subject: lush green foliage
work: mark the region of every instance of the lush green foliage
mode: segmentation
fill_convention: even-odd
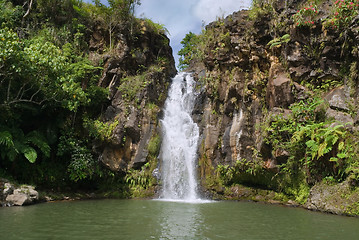
[[[23,16],[24,12],[21,6],[16,6],[14,7],[12,3],[6,0],[0,0],[0,26],[12,28],[20,24],[22,16]]]
[[[0,168],[5,170],[6,174],[13,175],[17,180],[42,184],[47,186],[62,185],[68,180],[77,181],[92,178],[95,174],[99,175],[98,166],[91,150],[89,142],[82,142],[82,138],[96,138],[105,139],[109,138],[109,131],[95,120],[98,116],[102,104],[107,101],[108,91],[97,86],[98,76],[101,69],[93,64],[86,55],[88,48],[85,38],[88,30],[93,5],[85,4],[76,0],[56,1],[38,1],[29,9],[25,6],[17,5],[5,0],[0,0],[0,7],[0,109],[1,113],[0,118]],[[93,126],[91,133],[84,131],[83,124]],[[39,26],[38,22],[48,22]]]
[[[356,155],[351,143],[354,136],[348,129],[341,125],[337,125],[332,126],[331,120],[325,120],[324,113],[321,109],[322,101],[316,98],[312,101],[306,103],[302,102],[295,104],[291,107],[292,112],[289,116],[283,117],[279,116],[274,119],[266,129],[268,133],[267,138],[267,143],[273,147],[274,151],[277,149],[283,149],[291,153],[291,157],[288,164],[281,166],[286,169],[299,166],[307,171],[307,183],[313,183],[325,177],[332,177],[339,181],[343,180],[350,174],[347,168],[350,168],[356,160]]]
[[[63,135],[65,136],[61,136],[59,140],[57,156],[62,157],[70,157],[70,162],[67,169],[71,180],[76,181],[84,179],[89,177],[90,178],[92,177],[95,171],[96,167],[95,161],[90,151],[83,142],[73,137]]]
[[[150,31],[163,37],[163,44],[168,44],[167,31],[163,25],[155,23],[148,19],[135,19],[134,14],[134,7],[139,4],[140,0],[111,0],[105,5],[98,1],[92,3],[85,3],[81,0],[37,0],[23,5],[23,1],[0,0],[0,161],[0,176],[11,176],[15,180],[54,189],[77,187],[95,188],[102,182],[111,183],[126,191],[133,186],[132,181],[126,179],[132,178],[138,184],[147,189],[156,182],[151,175],[154,166],[145,165],[142,170],[132,170],[125,177],[125,173],[114,173],[108,170],[100,163],[98,145],[110,142],[119,121],[103,122],[103,112],[109,102],[107,89],[98,86],[101,72],[101,55],[115,55],[112,49],[123,37],[120,33],[124,33],[134,61],[138,55],[142,56],[144,50],[140,47],[142,35]],[[123,99],[126,106],[140,102],[143,97],[137,94],[150,84],[147,78],[163,71],[169,60],[158,53],[156,62],[150,66],[146,61],[146,66],[138,64],[131,69],[123,69],[121,82],[119,88],[123,94]],[[148,148],[149,154],[148,161],[155,162],[159,151],[159,135],[150,140]],[[95,50],[89,46],[91,37],[94,32],[101,34],[101,46]],[[155,119],[159,106],[148,105]]]

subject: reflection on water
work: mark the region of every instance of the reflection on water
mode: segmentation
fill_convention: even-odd
[[[181,202],[170,202],[150,200],[100,200],[98,201],[63,202],[47,204],[42,204],[26,207],[0,208],[0,239],[9,240],[40,240],[44,239],[59,240],[95,240],[100,239],[113,240],[145,240],[150,239],[173,240],[206,240],[233,239],[246,240],[261,239],[275,240],[316,239],[335,240],[358,239],[359,233],[359,219],[311,212],[301,209],[242,202],[215,202],[198,204]]]
[[[170,202],[164,202],[163,208],[161,210],[158,216],[158,220],[160,221],[161,230],[161,234],[159,239],[163,240],[168,239],[205,239],[200,236],[202,236],[201,227],[203,224],[203,217],[201,214],[199,204],[192,203]]]

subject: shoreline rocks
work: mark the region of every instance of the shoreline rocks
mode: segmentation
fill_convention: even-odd
[[[39,201],[39,193],[36,191],[34,186],[26,185],[17,186],[16,184],[11,183],[7,180],[5,179],[1,179],[0,182],[0,205],[3,206],[21,206],[30,205],[35,203]]]

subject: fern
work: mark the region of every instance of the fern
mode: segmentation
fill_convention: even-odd
[[[23,131],[19,128],[13,128],[1,127],[2,131],[0,133],[0,142],[1,158],[3,159],[7,158],[8,160],[13,161],[20,155],[26,158],[30,163],[34,163],[37,159],[38,155],[38,151],[35,149],[39,149],[43,153],[45,157],[50,157],[50,147],[46,141],[45,137],[37,131],[33,131],[25,135]]]
[[[286,34],[279,38],[276,38],[267,43],[268,46],[270,46],[270,49],[275,48],[273,47],[277,48],[282,47],[280,46],[284,43],[288,43],[291,39],[290,40],[290,35],[288,34]]]
[[[0,145],[3,145],[8,148],[12,147],[14,145],[12,135],[9,131],[3,131],[1,132],[0,133]]]
[[[36,161],[37,157],[37,153],[35,149],[31,147],[26,147],[23,152],[23,153],[25,157],[30,163],[34,163]]]
[[[27,142],[32,144],[41,150],[41,151],[46,157],[50,157],[50,152],[51,148],[50,147],[46,141],[45,137],[37,131],[33,131],[28,134],[27,133],[26,140]]]

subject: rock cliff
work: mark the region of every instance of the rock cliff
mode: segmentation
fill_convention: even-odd
[[[177,72],[172,54],[172,50],[169,44],[169,40],[164,33],[155,31],[143,21],[140,27],[140,31],[134,36],[124,33],[120,34],[116,46],[113,51],[103,56],[104,68],[103,74],[98,84],[102,87],[109,89],[110,93],[109,99],[111,103],[104,112],[103,117],[103,121],[108,124],[115,124],[110,138],[106,141],[96,143],[95,147],[103,164],[113,171],[118,172],[126,172],[130,169],[140,169],[144,164],[148,162],[148,147],[149,141],[158,135],[158,116],[166,98],[170,80]],[[99,39],[101,35],[94,33],[92,37],[92,49],[97,52],[101,45],[96,43],[104,41]]]
[[[220,198],[242,198],[231,187],[240,184],[273,190],[285,195],[301,203],[305,203],[309,197],[308,204],[313,210],[314,189],[309,196],[309,189],[324,181],[340,182],[346,179],[356,179],[355,161],[358,151],[351,149],[352,159],[341,150],[345,147],[356,143],[343,140],[346,136],[357,136],[356,126],[358,93],[357,82],[359,37],[357,8],[348,8],[347,21],[343,23],[336,19],[339,9],[335,1],[322,1],[317,5],[309,1],[293,1],[259,1],[249,10],[240,11],[208,25],[203,33],[197,37],[199,43],[192,53],[191,60],[187,71],[192,71],[197,81],[198,96],[193,114],[194,118],[200,126],[202,139],[199,145],[199,176],[205,190]],[[321,136],[326,131],[330,132],[336,126],[340,131],[333,141]],[[346,204],[339,212],[349,213]],[[325,207],[321,207],[320,211],[326,211]]]

